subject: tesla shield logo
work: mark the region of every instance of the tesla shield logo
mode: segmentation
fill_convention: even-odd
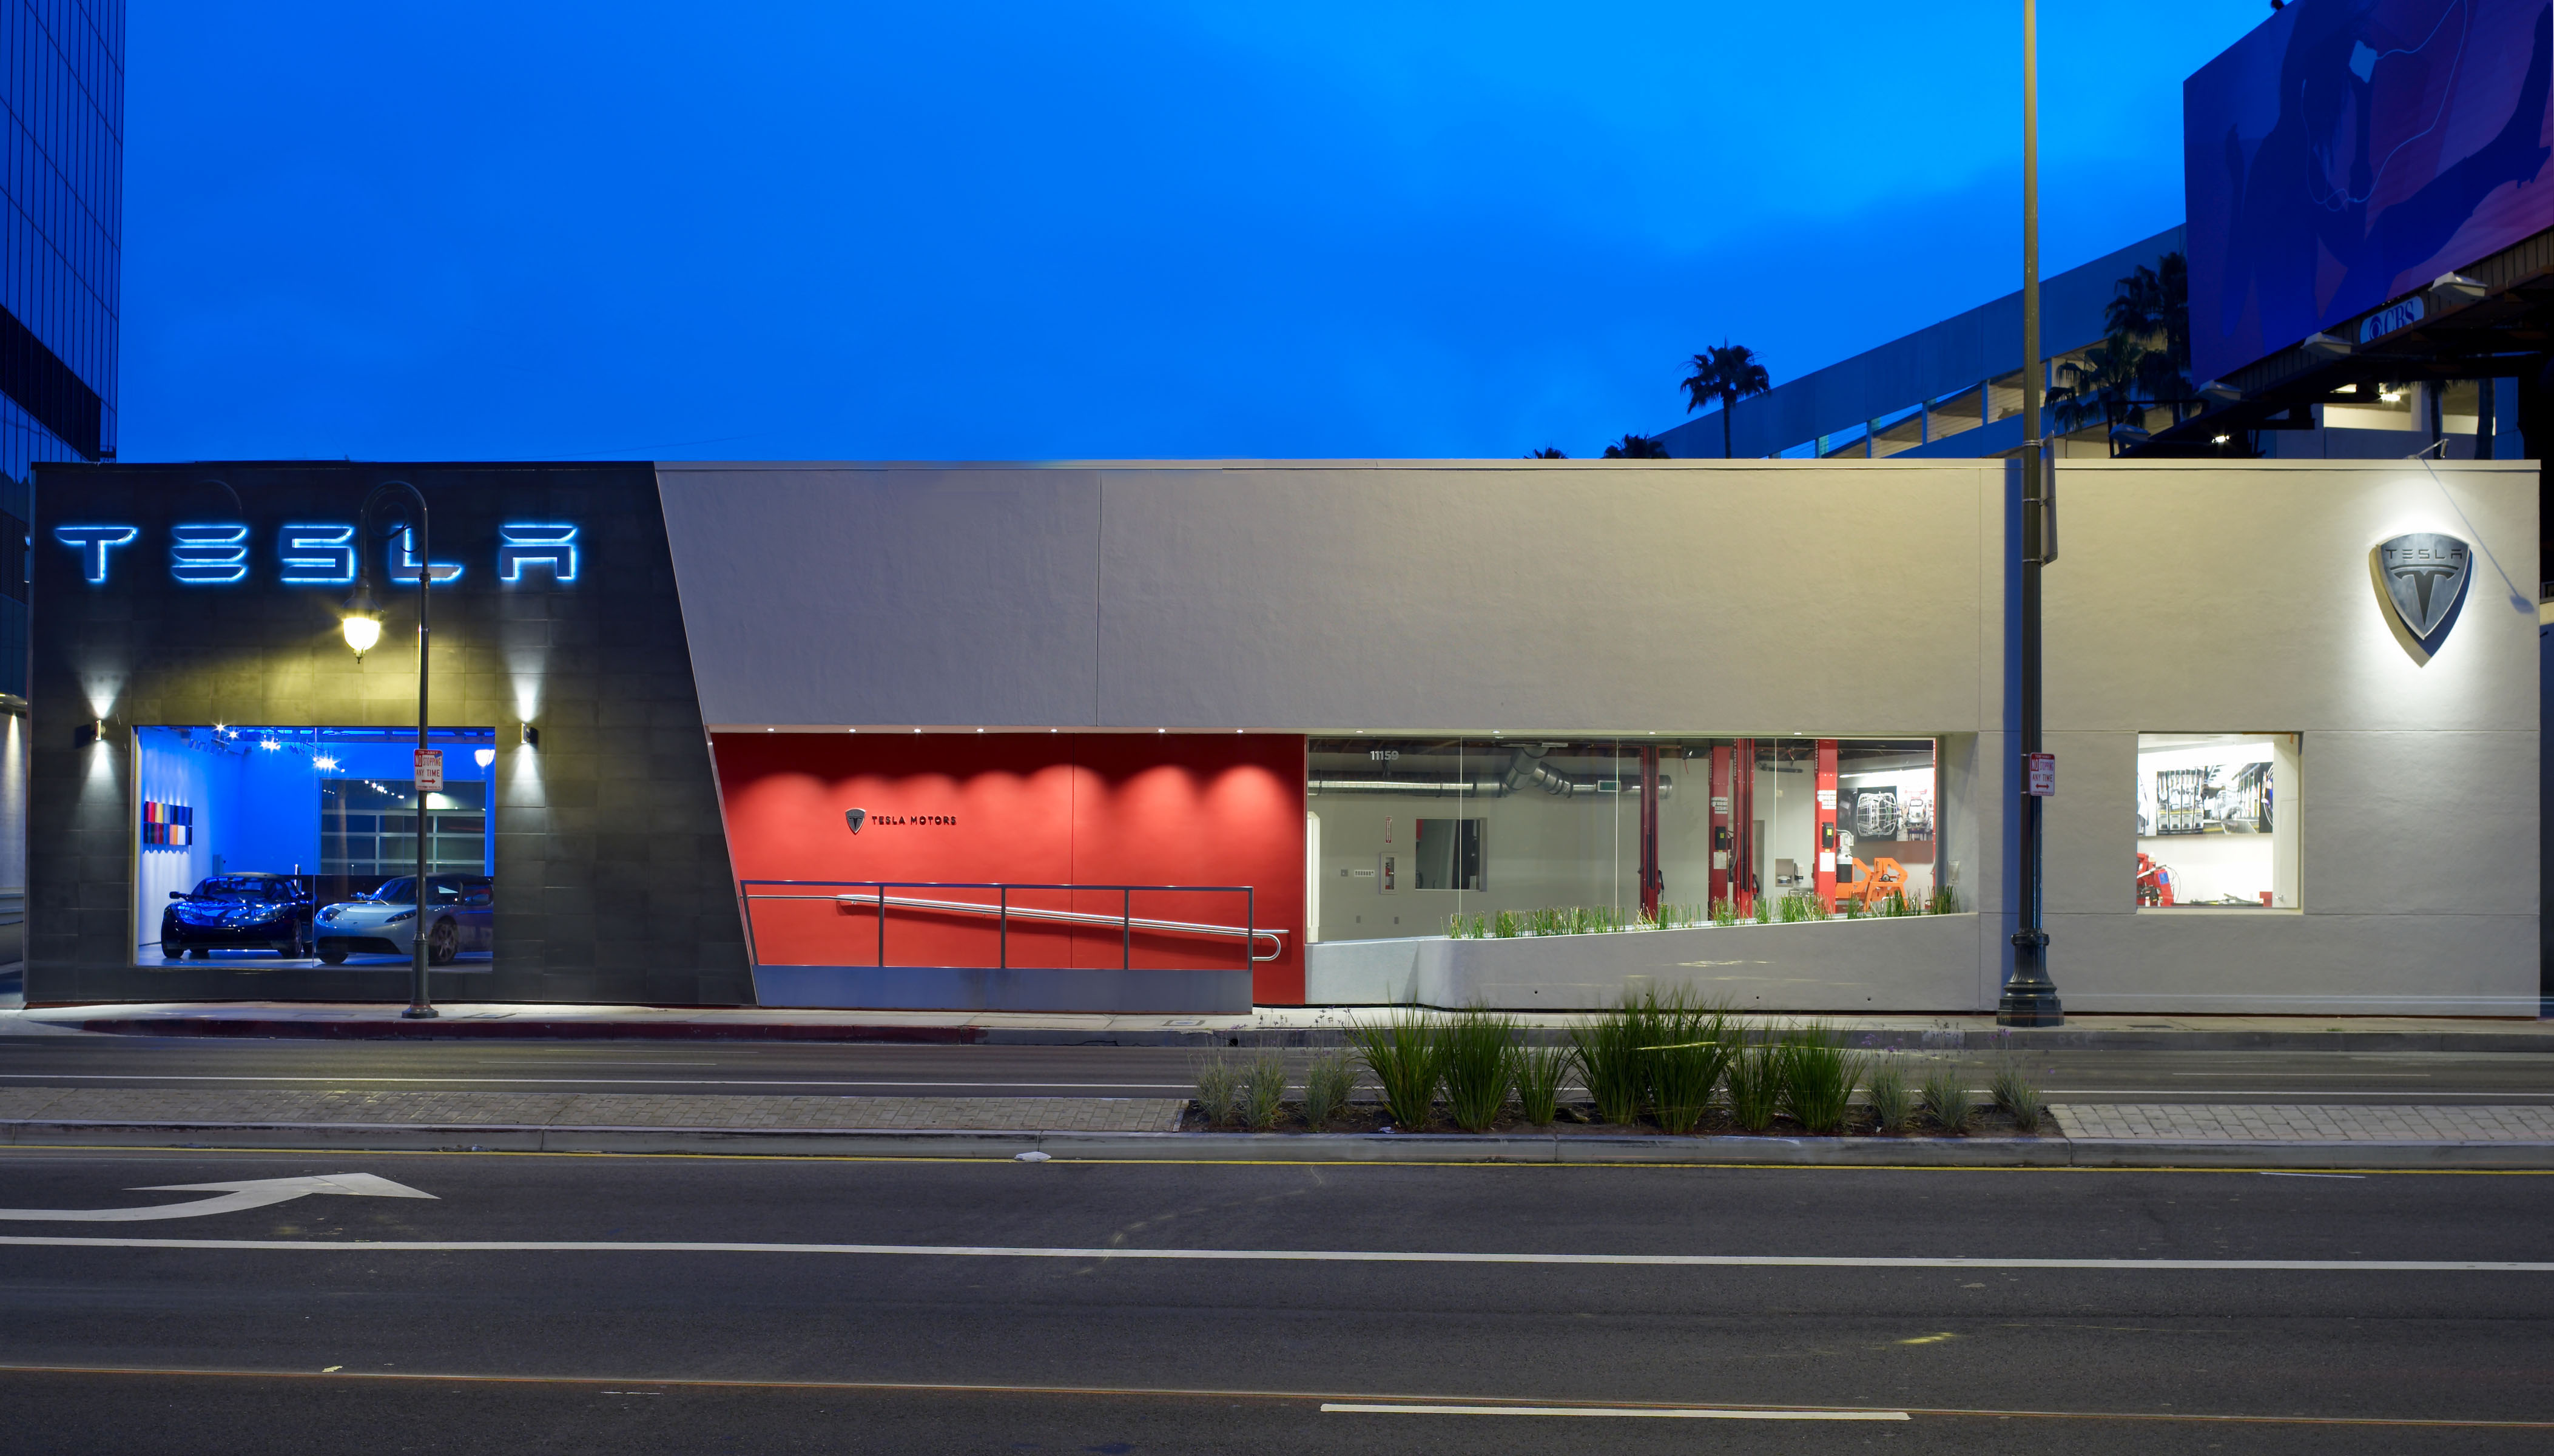
[[[2441,533],[2422,532],[2400,535],[2378,544],[2371,560],[2385,605],[2416,660],[2426,662],[2438,649],[2456,621],[2470,574],[2471,548],[2461,539]]]
[[[853,808],[846,811],[845,817],[851,833],[856,836],[861,833],[868,816],[865,809]]]

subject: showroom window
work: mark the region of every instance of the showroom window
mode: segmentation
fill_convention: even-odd
[[[1785,919],[1952,909],[1937,850],[1936,740],[1566,735],[1486,735],[1312,737],[1308,745],[1307,871],[1318,942],[1480,934],[1542,934],[1563,923],[1577,930],[1697,925],[1715,917]]]
[[[2298,736],[2283,732],[2143,732],[2138,744],[2136,904],[2142,909],[2300,909],[2298,850]]]
[[[143,965],[189,959],[243,967],[325,964],[400,970],[409,965],[418,907],[413,867],[422,818],[429,860],[423,922],[430,961],[456,970],[489,969],[493,955],[493,837],[488,824],[497,753],[494,729],[435,728],[428,743],[442,752],[444,782],[419,803],[413,767],[414,728],[210,726],[136,728],[136,958]]]

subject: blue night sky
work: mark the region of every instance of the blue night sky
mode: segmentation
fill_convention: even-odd
[[[1051,5],[503,4],[224,6],[134,0],[129,33],[122,405],[123,459],[1499,457],[1554,443],[1575,456],[1682,420],[1681,360],[1724,336],[1757,348],[1780,383],[2018,285],[2020,5]],[[2261,0],[2166,4],[2042,3],[2043,266],[2057,271],[2180,221],[2180,80],[2269,13]]]

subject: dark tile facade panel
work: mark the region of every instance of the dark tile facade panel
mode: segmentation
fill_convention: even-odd
[[[494,972],[434,974],[436,996],[472,1000],[687,1004],[750,1004],[750,972],[653,472],[647,465],[215,465],[39,467],[36,508],[27,991],[30,1001],[203,999],[406,999],[402,973],[341,970],[239,971],[198,962],[136,965],[133,950],[135,840],[130,728],[149,725],[400,726],[414,723],[413,590],[389,589],[373,559],[386,618],[383,642],[358,665],[338,631],[345,589],[279,585],[271,546],[284,521],[351,520],[369,489],[385,480],[407,480],[428,499],[436,559],[464,561],[465,576],[432,598],[432,719],[437,726],[498,728],[501,754],[493,809],[498,910]],[[236,490],[252,530],[252,579],[231,588],[183,587],[170,580],[167,526],[174,519],[232,518],[212,479]],[[493,569],[498,524],[526,518],[579,524],[580,581],[554,590],[542,576],[509,589]],[[142,528],[103,588],[82,581],[77,555],[52,538],[55,523],[126,521]],[[103,746],[75,746],[74,729],[96,712],[109,720]],[[528,754],[514,747],[525,696],[542,741]]]

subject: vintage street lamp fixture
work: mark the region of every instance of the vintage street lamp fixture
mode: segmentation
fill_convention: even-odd
[[[375,507],[387,493],[404,493],[410,515],[413,559],[417,565],[417,645],[416,745],[420,764],[429,744],[429,650],[428,600],[433,574],[426,505],[420,494],[406,482],[385,482],[368,495],[359,512],[357,536],[358,585],[345,607],[341,624],[345,640],[359,659],[381,639],[382,617],[371,591],[371,524]],[[429,842],[425,789],[415,787],[414,919],[411,926],[411,1002],[403,1015],[409,1018],[435,1018],[428,990],[430,900],[428,882]]]

